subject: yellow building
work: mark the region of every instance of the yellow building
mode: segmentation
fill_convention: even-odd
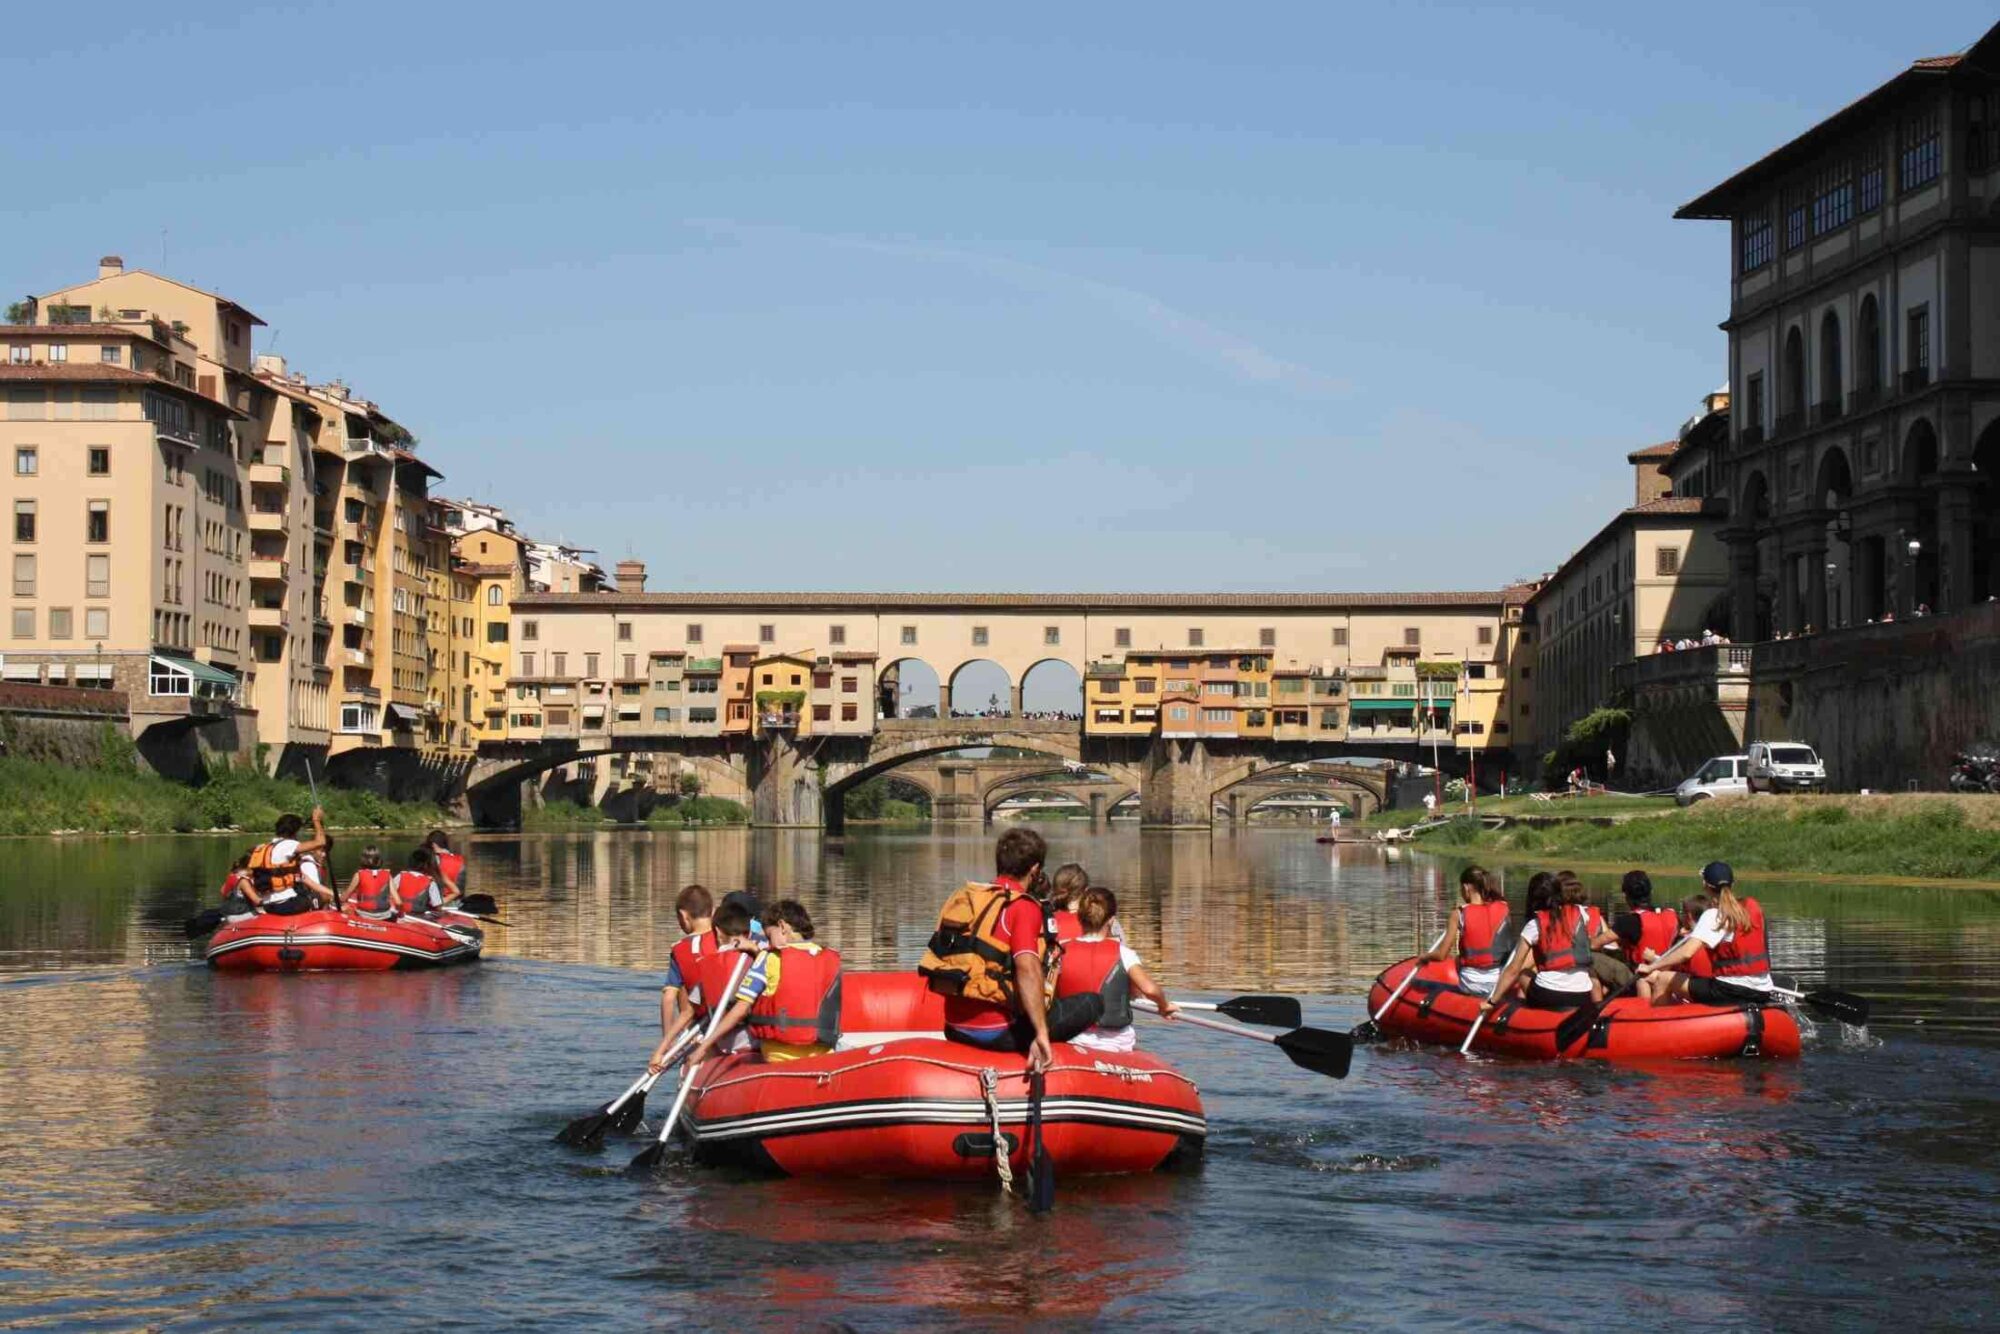
[[[1088,665],[1084,674],[1084,731],[1090,736],[1150,736],[1159,730],[1159,677],[1152,671],[1134,672],[1128,663],[1116,660],[1102,660]]]
[[[500,741],[510,737],[510,703],[521,704],[532,698],[538,702],[550,659],[541,646],[535,621],[522,623],[520,644],[511,644],[513,600],[525,590],[526,568],[521,538],[509,532],[492,529],[459,533],[453,540],[454,579],[463,595],[458,667],[462,674],[461,711],[470,716],[471,742]]]
[[[787,654],[775,654],[755,658],[750,665],[753,735],[785,732],[803,737],[813,734],[813,717],[809,705],[814,662],[809,658]]]

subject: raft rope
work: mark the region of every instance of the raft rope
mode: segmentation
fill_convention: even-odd
[[[998,1071],[991,1066],[979,1071],[981,1091],[990,1121],[994,1161],[1002,1195],[1011,1194],[1013,1187],[1013,1178],[1007,1142],[1002,1129],[998,1098]]]
[[[908,1062],[931,1066],[968,1075],[982,1081],[989,1072],[997,1079],[1026,1081],[1029,1077],[1025,1069],[1004,1074],[990,1068],[949,1061],[936,1057],[896,1052],[831,1071],[764,1069],[746,1073],[705,1086],[702,1092],[704,1096],[734,1085],[768,1079],[806,1079],[825,1087],[842,1075],[853,1074],[878,1066]],[[1054,1064],[1049,1067],[1049,1074],[1070,1072],[1087,1075],[1114,1075],[1126,1082],[1146,1082],[1163,1079],[1177,1080],[1198,1093],[1198,1084],[1179,1072],[1168,1068],[1142,1069],[1122,1066],[1112,1062],[1094,1062],[1090,1064]]]

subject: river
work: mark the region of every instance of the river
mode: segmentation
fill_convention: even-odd
[[[1206,1169],[1191,1175],[1061,1183],[1057,1212],[1036,1220],[986,1187],[764,1180],[682,1168],[643,1182],[619,1174],[631,1146],[586,1156],[550,1143],[552,1133],[629,1081],[652,1043],[675,892],[688,881],[798,895],[854,967],[911,965],[947,889],[989,868],[990,835],[707,831],[473,837],[469,881],[503,907],[484,961],[467,969],[358,976],[221,976],[191,964],[177,924],[211,895],[235,846],[217,839],[16,841],[0,849],[0,1327],[217,1327],[259,1322],[355,1329],[424,1321],[491,1327],[1082,1325],[1145,1321],[1179,1327],[1555,1328],[1663,1323],[1683,1330],[1980,1326],[1992,1320],[1993,1256],[2000,1251],[2000,893],[1745,882],[1766,903],[1779,967],[1874,998],[1877,1019],[1865,1036],[1821,1023],[1798,1063],[1716,1062],[1643,1070],[1510,1063],[1392,1045],[1361,1048],[1347,1081],[1316,1078],[1253,1044],[1155,1024],[1144,1039],[1199,1082],[1212,1128]],[[1304,999],[1308,1023],[1347,1029],[1370,978],[1436,929],[1458,868],[1420,855],[1317,846],[1303,830],[1154,834],[1050,825],[1053,850],[1119,890],[1127,935],[1162,980],[1184,995],[1283,990]],[[344,877],[359,843],[335,850]]]

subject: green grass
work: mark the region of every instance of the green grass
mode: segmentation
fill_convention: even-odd
[[[709,825],[743,825],[749,823],[749,810],[740,803],[729,799],[709,796],[685,797],[673,805],[656,807],[648,813],[645,823],[649,826],[672,828]]]
[[[1532,796],[1480,797],[1474,807],[1479,815],[1511,815],[1583,820],[1661,813],[1676,810],[1675,802],[1671,796],[1632,796],[1612,794],[1582,798],[1561,797],[1545,802],[1535,800]],[[1360,822],[1343,822],[1367,830],[1408,826],[1423,818],[1422,808],[1405,808],[1375,813]],[[1447,801],[1439,813],[1448,816],[1464,813],[1463,803]]]
[[[1788,799],[1761,798],[1707,801],[1669,815],[1602,826],[1578,822],[1552,827],[1487,831],[1470,819],[1457,820],[1420,840],[1425,849],[1519,856],[1555,863],[1570,860],[1692,870],[1711,860],[1729,861],[1739,873],[1758,870],[1939,880],[2000,878],[2000,841],[1986,818],[1972,819],[1965,803],[1940,798],[1854,799],[1808,797]]]
[[[285,813],[308,814],[313,801],[306,784],[272,778],[252,769],[216,770],[201,787],[191,787],[121,766],[122,756],[113,750],[101,767],[81,768],[0,756],[0,835],[39,835],[61,830],[168,833],[231,827],[263,834]],[[323,787],[320,793],[330,827],[421,829],[442,822],[443,814],[435,805],[391,802],[371,792]]]

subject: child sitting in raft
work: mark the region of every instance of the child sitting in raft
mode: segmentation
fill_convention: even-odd
[[[1514,953],[1515,935],[1499,877],[1474,864],[1463,869],[1459,882],[1461,906],[1448,917],[1444,938],[1436,948],[1419,957],[1419,964],[1457,957],[1459,988],[1470,995],[1491,996],[1502,969]]]
[[[246,853],[239,856],[232,864],[219,892],[226,920],[254,915],[257,911],[245,891],[251,883],[249,870],[250,856]]]
[[[1136,1048],[1131,1001],[1133,991],[1155,1004],[1163,1018],[1172,1019],[1180,1012],[1143,968],[1141,958],[1116,933],[1117,899],[1111,890],[1095,885],[1084,890],[1078,904],[1079,936],[1065,943],[1055,988],[1055,999],[1094,992],[1103,998],[1103,1014],[1098,1023],[1070,1040],[1079,1047],[1122,1053]]]
[[[721,1009],[720,1021],[688,1056],[689,1068],[716,1055],[749,1051],[755,1045],[744,1026],[751,1009],[772,987],[782,969],[772,967],[776,959],[766,940],[752,936],[752,919],[743,904],[731,895],[716,909],[712,922],[718,948],[700,959],[698,987],[712,1013]],[[744,955],[751,958],[732,992],[729,983]]]

